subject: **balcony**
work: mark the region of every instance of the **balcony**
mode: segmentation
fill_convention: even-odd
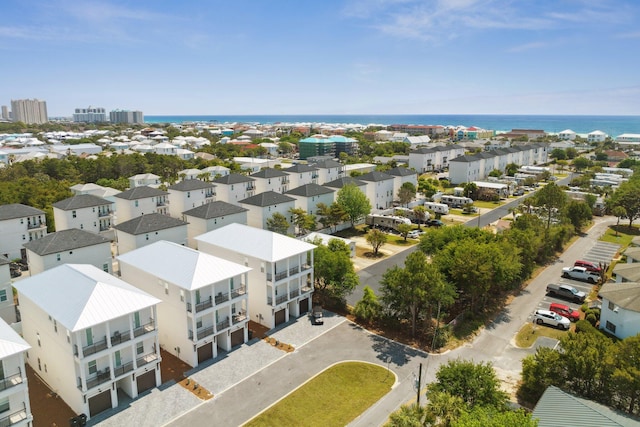
[[[267,305],[268,305],[272,306],[273,304],[273,298],[270,296],[268,296],[267,299]]]
[[[247,287],[243,286],[239,288],[232,289],[231,294],[231,298],[234,299],[242,296],[246,294],[246,288]]]
[[[114,374],[116,378],[127,373],[131,371],[133,371],[134,367],[133,362],[129,362],[124,364],[123,365],[114,367]]]
[[[17,373],[9,376],[4,378],[5,379],[0,380],[0,391],[3,391],[9,388],[22,384],[23,381],[21,372],[20,371]]]
[[[296,290],[292,290],[289,294],[289,298],[292,299],[298,296],[300,293],[299,289],[294,289]]]
[[[232,316],[232,320],[233,324],[236,324],[243,321],[247,319],[247,316],[245,311],[240,311]]]
[[[216,196],[216,193],[214,192],[206,192],[205,194],[205,198],[212,198]]]
[[[94,388],[101,384],[111,381],[111,376],[109,367],[103,370],[98,372],[92,376],[87,378],[86,382],[87,390]],[[81,384],[78,388],[82,390]]]
[[[229,301],[229,293],[218,293],[215,297],[215,303],[218,304]]]
[[[7,427],[18,424],[27,419],[27,413],[25,409],[18,411],[4,417],[0,418],[0,427]]]
[[[156,203],[156,207],[160,207],[165,206],[168,204],[168,201],[162,200],[158,200]]]
[[[106,217],[111,215],[113,213],[109,210],[104,210],[106,211],[99,210],[98,213],[98,217]]]
[[[299,266],[296,266],[289,269],[289,275],[293,275],[299,273],[300,269],[299,270]]]
[[[111,227],[106,225],[100,225],[99,229],[101,232],[105,231],[110,230]]]
[[[303,264],[302,267],[302,271],[305,271],[310,269],[313,267],[309,264]]]
[[[248,184],[246,188],[246,191],[252,191],[256,189],[255,184]]]
[[[139,368],[145,365],[153,362],[157,360],[158,359],[158,355],[154,352],[142,356],[136,359],[136,364],[138,368]]]
[[[106,335],[103,339],[98,341],[91,345],[82,348],[82,353],[84,357],[97,353],[107,348],[107,342]]]
[[[196,331],[197,333],[197,340],[200,340],[211,335],[213,335],[214,331],[214,327],[213,326],[209,326],[207,327],[201,328]]]
[[[275,280],[278,281],[283,279],[287,277],[288,276],[288,272],[287,271],[283,271],[275,274]]]
[[[34,223],[28,222],[27,226],[28,230],[30,230],[42,228],[46,227],[46,225],[43,221],[39,221]]]
[[[282,178],[281,183],[283,185],[289,184],[290,182],[289,178]]]
[[[288,296],[289,295],[285,294],[276,297],[276,305],[278,305],[288,300]]]
[[[155,330],[155,325],[153,321],[150,322],[134,329],[134,337],[138,337],[145,334],[152,332]]]
[[[303,285],[301,289],[302,294],[310,292],[313,290],[313,287],[310,285]]]
[[[229,318],[226,318],[226,319],[216,324],[216,330],[219,331],[223,330],[229,327],[230,325],[230,323]]]
[[[195,311],[196,313],[212,307],[213,305],[213,301],[211,297],[209,297],[209,299],[196,304],[195,305]],[[187,305],[187,311],[190,312],[194,312],[192,311],[193,309],[192,304],[188,302]],[[216,302],[217,304],[217,299]]]
[[[116,331],[111,337],[111,345],[114,346],[130,340],[131,339],[131,335],[129,331],[122,333],[118,331]]]

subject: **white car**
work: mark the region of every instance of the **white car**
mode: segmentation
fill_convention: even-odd
[[[534,315],[534,322],[538,324],[546,324],[560,329],[569,330],[571,323],[569,319],[549,310],[537,310]]]
[[[407,235],[408,238],[414,239],[418,239],[423,233],[422,231],[415,230],[411,230]]]

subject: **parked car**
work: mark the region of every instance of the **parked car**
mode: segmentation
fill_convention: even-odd
[[[597,273],[588,270],[584,267],[576,266],[571,267],[564,267],[562,270],[562,277],[577,280],[588,282],[593,284],[597,283],[600,279],[600,275]]]
[[[521,196],[525,194],[525,191],[523,189],[519,188],[520,189],[516,189],[513,193],[514,196]]]
[[[414,239],[418,239],[424,232],[417,230],[411,230],[407,235],[408,238]]]
[[[583,267],[588,271],[593,272],[600,274],[601,270],[600,266],[592,262],[588,261],[581,260],[577,260],[574,264],[574,266]]]
[[[576,321],[580,319],[580,313],[578,310],[574,310],[568,306],[564,304],[556,303],[551,303],[550,306],[549,311],[551,311],[569,319],[571,321]]]
[[[321,306],[317,305],[313,307],[312,311],[313,319],[313,323],[317,325],[320,325],[324,323],[323,316],[323,311]]]
[[[586,297],[586,293],[578,290],[570,285],[564,284],[555,284],[551,283],[547,285],[546,291],[550,295],[555,296],[581,304],[585,301]]]
[[[440,227],[444,225],[444,224],[441,220],[437,219],[431,219],[427,221],[426,224],[429,227]]]
[[[549,310],[537,310],[534,315],[534,319],[535,323],[540,324],[544,324],[555,327],[561,329],[568,330],[570,327],[570,323],[569,319]]]

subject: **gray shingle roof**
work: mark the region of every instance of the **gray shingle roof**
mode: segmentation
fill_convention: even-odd
[[[190,191],[202,189],[214,188],[216,186],[209,182],[202,181],[198,179],[188,179],[175,184],[168,187],[169,190],[183,191]]]
[[[140,216],[116,225],[114,227],[115,229],[129,234],[136,235],[162,230],[185,225],[187,224],[187,222],[165,215],[157,213],[153,213]]]
[[[317,168],[327,169],[329,168],[340,167],[343,165],[342,164],[336,161],[332,160],[322,160],[324,161],[320,161],[313,164],[311,165]]]
[[[377,171],[373,171],[366,174],[359,176],[358,179],[362,181],[375,182],[379,182],[388,180],[393,179],[393,176],[387,174],[382,172]]]
[[[291,197],[272,191],[267,191],[248,198],[240,201],[239,203],[243,204],[247,204],[261,207],[275,205],[281,203],[293,202],[295,199]]]
[[[10,263],[10,260],[2,255],[0,255],[0,265],[5,265]]]
[[[289,194],[308,197],[311,197],[335,192],[335,190],[330,188],[325,187],[314,183],[309,183],[290,190],[284,194]]]
[[[316,171],[319,169],[318,168],[312,165],[302,164],[299,163],[289,168],[283,169],[284,172],[291,173],[300,173],[312,171]]]
[[[250,175],[251,177],[258,178],[274,178],[288,176],[288,174],[280,170],[272,168],[265,168],[255,173]]]
[[[417,174],[416,172],[407,168],[401,167],[396,167],[384,172],[386,173],[393,176],[412,176],[412,175],[416,176]]]
[[[617,263],[613,270],[613,274],[617,276],[618,274],[629,281],[634,282],[640,281],[640,263]]]
[[[135,187],[120,193],[119,193],[114,196],[122,199],[133,200],[152,197],[161,196],[169,193],[152,187],[146,186],[141,186],[139,187]]]
[[[620,307],[631,311],[640,312],[640,283],[632,282],[628,282],[624,283],[606,283],[599,292],[599,296],[612,302]]]
[[[352,177],[342,177],[324,184],[324,186],[328,187],[337,188],[341,188],[346,185],[351,184],[353,184],[359,187],[361,186],[365,186],[366,182],[358,180]]]
[[[248,211],[247,209],[239,206],[222,201],[216,201],[196,207],[182,213],[186,215],[204,219],[218,218],[223,216],[235,214]]]
[[[82,195],[78,195],[56,202],[52,206],[59,209],[67,211],[68,210],[79,209],[88,207],[108,205],[113,203],[103,198],[88,194],[84,194]]]
[[[26,217],[36,215],[42,215],[46,212],[26,205],[20,204],[8,204],[6,205],[0,205],[0,220],[5,220]]]
[[[255,179],[244,175],[235,173],[231,173],[231,174],[217,178],[217,179],[213,180],[214,183],[226,184],[228,185],[255,181]]]
[[[34,240],[24,244],[23,246],[33,252],[41,256],[84,247],[107,243],[110,243],[109,239],[94,233],[78,229],[68,229],[49,234],[41,239]]]

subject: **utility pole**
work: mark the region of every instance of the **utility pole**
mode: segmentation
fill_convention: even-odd
[[[420,406],[420,400],[421,384],[422,364],[421,362],[419,365],[419,370],[417,384],[417,406]]]

